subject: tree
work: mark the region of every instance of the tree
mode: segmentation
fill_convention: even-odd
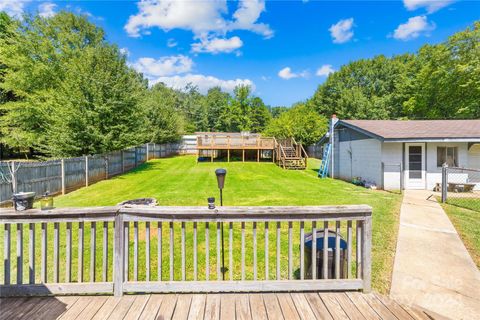
[[[144,134],[146,138],[145,142],[162,143],[178,140],[184,131],[184,116],[179,111],[180,100],[176,91],[167,87],[162,83],[158,83],[144,93],[145,95],[141,102],[142,108],[144,110],[147,121]]]
[[[326,118],[320,115],[311,107],[304,104],[297,104],[287,111],[282,113],[279,117],[273,119],[267,127],[265,131],[265,135],[272,136],[278,138],[288,138],[293,137],[296,141],[305,145],[311,145],[319,141],[322,136],[327,132],[328,122]]]

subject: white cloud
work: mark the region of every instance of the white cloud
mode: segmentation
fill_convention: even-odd
[[[188,75],[178,76],[180,75],[169,77],[159,77],[155,79],[150,81],[150,85],[161,82],[170,87],[177,89],[182,89],[186,87],[186,85],[191,84],[198,87],[199,91],[203,94],[207,93],[208,89],[215,87],[221,87],[225,91],[229,92],[233,92],[236,86],[241,85],[246,85],[250,86],[255,91],[255,85],[251,80],[247,79],[241,79],[225,80],[217,78],[213,76],[207,76],[199,74],[186,74]]]
[[[45,18],[53,17],[56,14],[55,9],[58,6],[54,3],[50,2],[43,2],[45,3],[41,3],[38,7],[40,17],[41,16]]]
[[[416,16],[408,19],[406,23],[400,25],[394,30],[393,37],[396,39],[407,41],[408,40],[414,39],[418,37],[423,34],[428,35],[429,32],[434,30],[436,27],[433,22],[429,23],[426,16]]]
[[[290,67],[285,67],[278,72],[278,76],[283,79],[288,80],[294,78],[305,78],[309,76],[309,74],[306,70],[299,73],[293,73]]]
[[[179,44],[174,40],[176,39],[170,38],[169,38],[167,42],[167,46],[170,48],[177,46]]]
[[[449,5],[455,1],[451,0],[403,0],[404,6],[410,11],[417,10],[415,9],[421,8],[425,8],[429,14]]]
[[[243,46],[243,41],[237,36],[229,38],[210,38],[202,37],[199,42],[192,44],[192,51],[198,53],[203,52],[207,52],[215,54],[223,52],[228,53],[235,51]]]
[[[335,24],[330,27],[329,30],[333,39],[334,44],[335,43],[344,43],[350,41],[354,34],[353,30],[354,23],[354,19],[352,18],[348,18],[350,19],[343,19],[339,21]]]
[[[332,66],[333,65],[328,64],[324,64],[319,68],[317,69],[316,74],[318,76],[327,76],[331,73],[335,72],[335,71]]]
[[[18,1],[10,0],[0,0],[0,12],[4,11],[9,15],[13,17],[19,17],[23,14],[25,4],[29,2],[29,0],[16,0]]]
[[[128,48],[124,47],[126,48],[121,48],[119,49],[120,53],[128,57],[130,54],[130,50],[129,52]]]
[[[189,57],[182,55],[178,55],[174,56],[167,56],[157,59],[146,57],[140,58],[132,64],[132,67],[138,71],[144,74],[147,78],[152,79],[156,77],[162,77],[176,75],[184,73],[190,72],[193,66],[193,61]]]
[[[268,25],[257,22],[262,12],[265,11],[265,2],[262,0],[243,0],[239,2],[237,9],[233,14],[232,19],[226,19],[225,16],[228,15],[228,8],[226,0],[204,1],[186,1],[164,0],[142,0],[137,4],[139,12],[135,15],[131,15],[127,23],[124,28],[130,36],[137,37],[142,33],[151,28],[157,27],[165,31],[173,29],[178,29],[191,30],[197,36],[205,35],[209,34],[222,35],[229,31],[240,30],[247,30],[261,34],[267,38],[272,36],[273,32]]]

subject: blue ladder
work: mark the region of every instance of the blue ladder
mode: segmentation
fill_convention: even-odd
[[[328,169],[330,160],[330,156],[331,144],[329,143],[328,142],[325,146],[321,163],[318,173],[318,177],[324,178],[326,177],[328,173]]]

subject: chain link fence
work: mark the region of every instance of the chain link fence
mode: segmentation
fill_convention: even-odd
[[[476,169],[452,167],[442,167],[442,183],[441,187],[442,191],[442,202],[461,207],[480,212],[480,169]]]

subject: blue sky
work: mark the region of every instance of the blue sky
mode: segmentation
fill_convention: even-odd
[[[424,44],[444,41],[448,36],[467,27],[480,18],[480,2],[442,0],[438,1],[418,0],[390,1],[241,1],[237,2],[215,1],[176,1],[168,0],[136,2],[132,1],[75,1],[71,2],[0,0],[0,9],[19,16],[22,11],[38,11],[47,17],[63,9],[88,15],[93,22],[105,29],[108,40],[118,45],[128,56],[129,63],[148,77],[151,83],[161,81],[175,87],[181,87],[188,83],[196,84],[203,93],[215,84],[230,91],[238,83],[252,84],[255,93],[271,106],[288,105],[309,98],[329,73],[339,69],[341,65],[360,58],[366,58],[381,54],[389,56],[401,53],[414,52]]]

